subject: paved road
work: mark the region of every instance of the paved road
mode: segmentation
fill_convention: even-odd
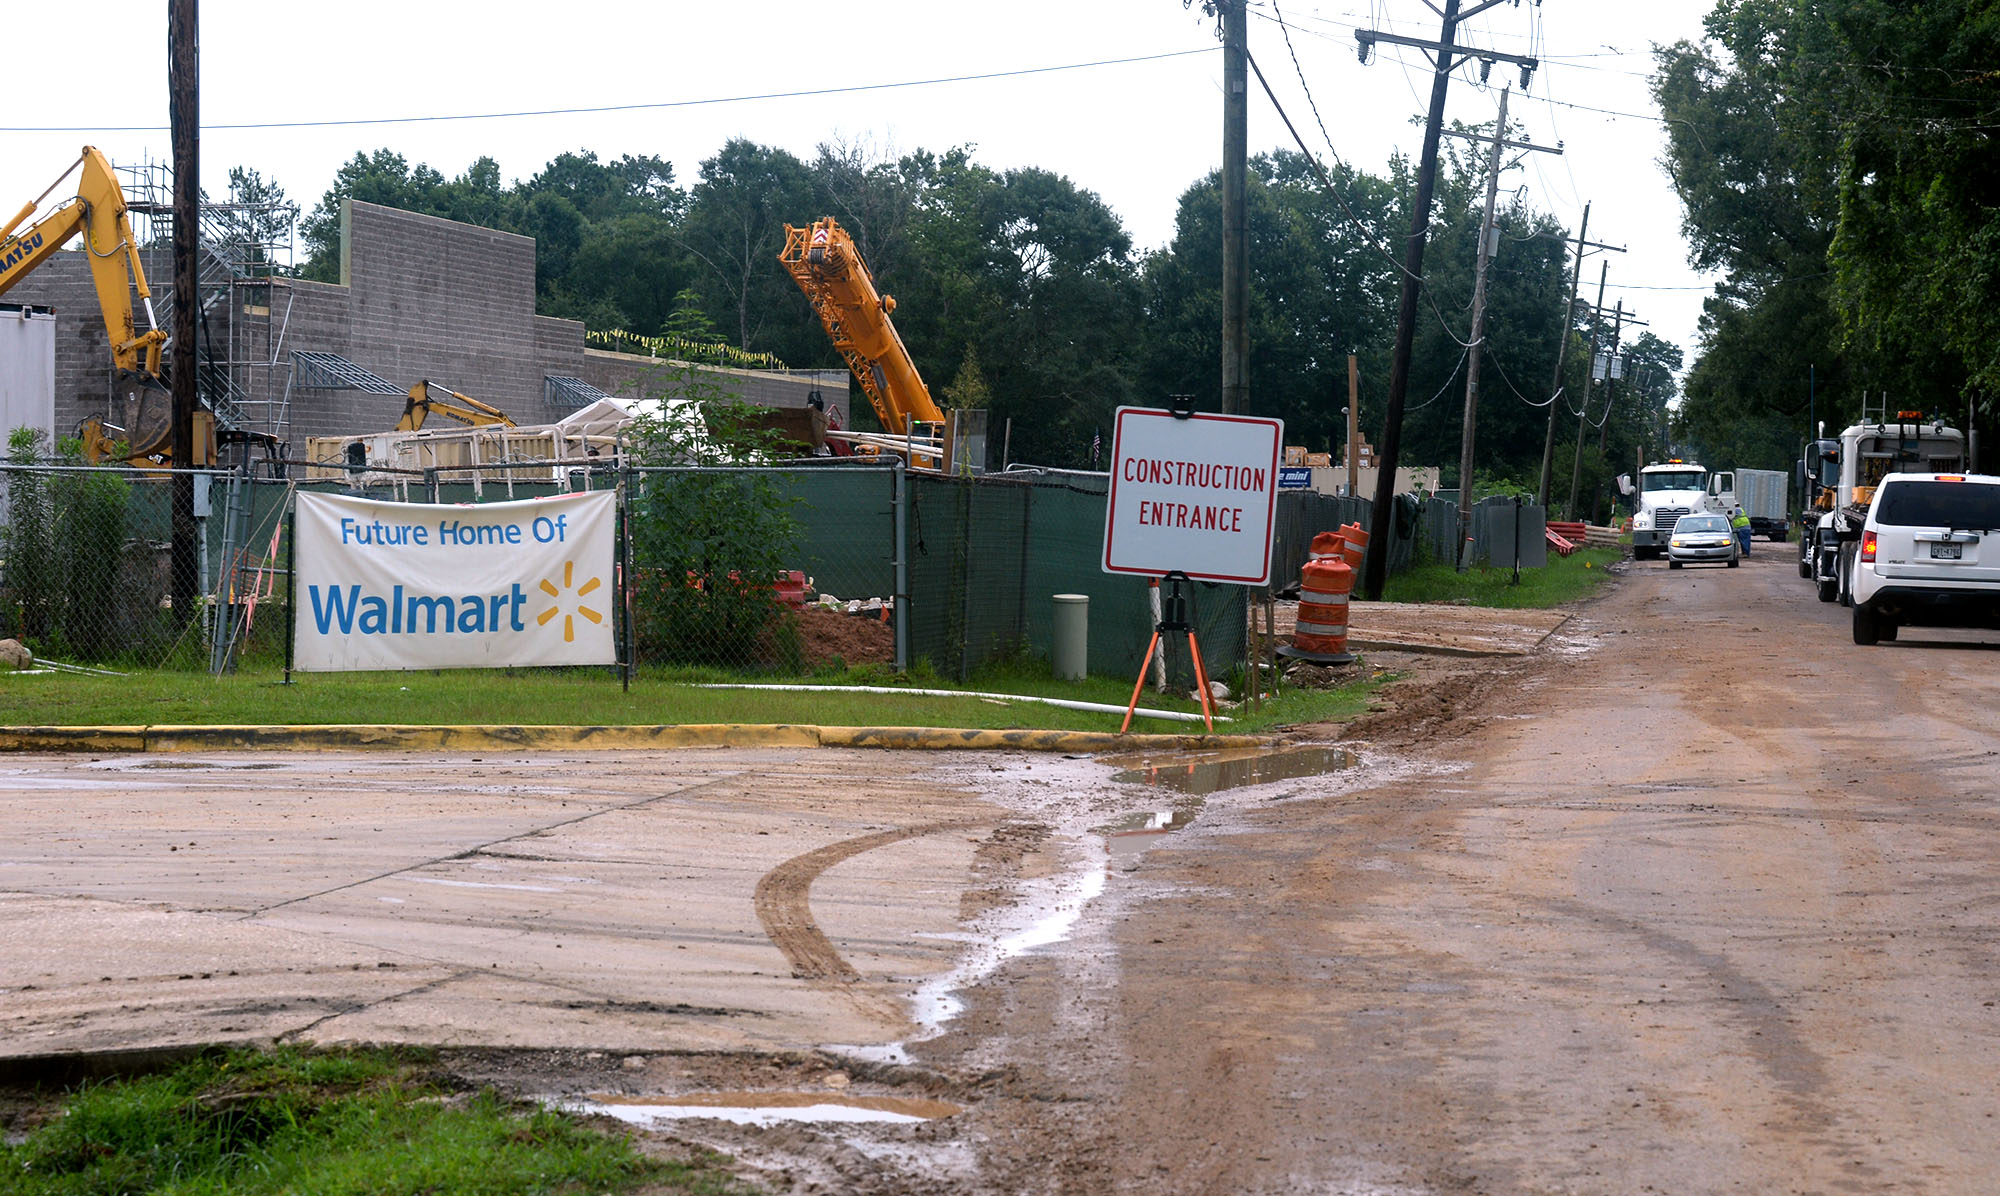
[[[1002,814],[954,782],[918,778],[891,752],[689,750],[684,752],[476,755],[409,753],[0,757],[0,800],[9,838],[0,858],[0,1058],[236,1041],[407,1042],[612,1050],[802,1050],[825,1043],[884,1044],[910,1035],[910,989],[952,966],[968,888],[1004,882],[1022,853],[987,841]]]

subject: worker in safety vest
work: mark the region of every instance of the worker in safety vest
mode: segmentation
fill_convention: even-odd
[[[1747,557],[1751,550],[1751,528],[1750,519],[1741,507],[1737,506],[1733,508],[1730,518],[1731,527],[1736,538],[1741,555]]]

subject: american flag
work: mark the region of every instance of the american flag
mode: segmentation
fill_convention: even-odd
[[[1091,446],[1091,464],[1094,469],[1098,463],[1101,447],[1101,433],[1094,429]]]

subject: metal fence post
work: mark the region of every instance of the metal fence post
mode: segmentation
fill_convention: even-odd
[[[910,601],[908,571],[907,532],[907,504],[909,495],[903,460],[894,460],[891,475],[894,524],[892,553],[894,576],[893,622],[894,632],[893,662],[896,672],[905,672],[909,666]]]

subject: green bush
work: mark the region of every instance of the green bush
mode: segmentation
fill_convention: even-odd
[[[757,425],[757,409],[735,400],[713,376],[687,367],[665,367],[649,389],[661,398],[656,411],[640,415],[631,426],[634,462],[644,466],[697,467],[722,471],[645,473],[630,503],[634,552],[633,601],[634,632],[640,659],[658,663],[797,667],[797,634],[787,634],[790,615],[772,585],[796,551],[801,530],[777,478],[757,468],[775,452],[776,434]]]

